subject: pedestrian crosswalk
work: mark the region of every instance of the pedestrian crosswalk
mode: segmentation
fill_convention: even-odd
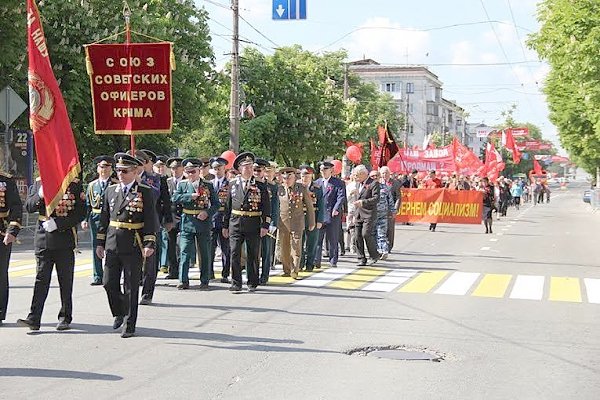
[[[590,278],[517,274],[471,272],[439,269],[401,269],[397,268],[373,266],[374,267],[346,267],[317,269],[311,272],[300,272],[298,280],[283,276],[280,269],[272,272],[268,285],[364,291],[371,292],[411,294],[424,294],[454,296],[469,296],[479,298],[487,298],[582,303],[600,304],[600,278]],[[35,260],[21,260],[10,263],[9,278],[35,277]],[[92,273],[91,258],[77,258],[75,265],[75,278],[91,277]],[[190,279],[199,279],[199,272],[197,268],[190,270]],[[219,265],[215,275],[220,276]]]

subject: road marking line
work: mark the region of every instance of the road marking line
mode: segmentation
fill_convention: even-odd
[[[345,289],[357,289],[385,274],[389,271],[388,269],[376,268],[370,267],[372,268],[362,268],[331,283],[327,286],[332,288]]]
[[[543,296],[545,276],[518,275],[509,298],[518,299],[541,300]]]
[[[434,293],[438,294],[457,295],[465,295],[480,275],[480,273],[462,272],[454,272]]]
[[[415,275],[418,271],[402,270],[394,270],[384,276],[379,278],[362,289],[362,290],[367,291],[386,292],[390,292],[408,280]]]
[[[582,301],[579,278],[567,277],[556,277],[552,276],[550,280],[550,286],[549,301],[583,302]]]
[[[9,272],[16,271],[21,269],[28,268],[32,265],[36,266],[35,265],[36,263],[35,259],[25,259],[27,260],[10,261],[9,264]],[[18,268],[18,267],[26,266],[23,268]]]
[[[492,242],[496,242],[499,240],[496,238],[491,238],[490,241]]]
[[[490,247],[483,247],[479,250],[481,250],[485,251],[490,250]]]
[[[512,278],[512,275],[506,274],[486,274],[481,281],[472,294],[472,296],[483,297],[487,297],[500,298],[504,297],[505,293]]]
[[[496,233],[497,236],[503,236],[503,233]]]
[[[330,268],[325,271],[318,273],[300,281],[296,281],[294,285],[309,287],[322,287],[333,281],[353,272],[357,269],[355,268]]]
[[[9,277],[13,278],[16,277],[20,277],[35,276],[37,272],[37,268],[35,264],[32,266],[30,266],[26,269],[20,269],[16,271],[9,271]],[[86,268],[91,268],[91,259],[81,259],[75,261],[75,267],[84,266],[80,268],[75,268],[75,272]],[[56,274],[55,267],[53,270],[54,277]]]
[[[406,284],[398,290],[398,292],[411,293],[426,293],[430,291],[434,287],[447,275],[448,275],[448,271],[422,271]]]
[[[585,278],[584,281],[586,288],[588,302],[598,304],[600,304],[600,279]]]

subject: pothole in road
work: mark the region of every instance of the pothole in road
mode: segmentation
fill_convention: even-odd
[[[421,347],[409,346],[396,346],[390,345],[388,346],[369,346],[351,349],[343,353],[353,356],[369,356],[386,359],[409,361],[422,361],[441,362],[452,357],[448,354]]]

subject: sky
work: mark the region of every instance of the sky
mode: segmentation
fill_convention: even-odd
[[[525,45],[529,35],[538,30],[537,13],[537,0],[412,0],[307,0],[307,19],[290,21],[273,20],[273,0],[239,0],[241,46],[255,47],[265,54],[272,54],[275,48],[297,44],[308,50],[319,53],[344,49],[348,52],[348,62],[368,58],[387,65],[425,65],[443,82],[443,98],[454,100],[469,113],[468,122],[495,125],[505,120],[501,113],[516,105],[514,117],[517,121],[534,123],[541,128],[543,137],[551,141],[560,149],[556,129],[548,119],[548,110],[542,88],[550,66],[539,60],[537,54]],[[230,59],[232,16],[229,0],[195,0],[198,6],[206,9],[210,18],[209,23],[217,66],[221,68]]]

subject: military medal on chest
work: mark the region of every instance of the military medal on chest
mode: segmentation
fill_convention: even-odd
[[[0,208],[5,208],[6,206],[6,191],[7,189],[6,182],[0,182]]]
[[[201,183],[200,183],[196,191],[197,195],[197,197],[195,201],[196,205],[197,208],[204,209],[208,208],[209,204],[209,190]]]
[[[143,198],[141,193],[136,191],[135,196],[132,200],[131,199],[125,209],[128,211],[130,216],[133,216],[134,213],[143,211]]]
[[[69,211],[73,210],[75,206],[76,199],[74,194],[69,190],[67,191],[57,205],[54,212],[56,216],[61,217],[68,216]]]
[[[254,185],[251,185],[248,190],[249,191],[248,196],[250,211],[258,211],[261,201],[261,196],[260,191],[258,187]]]

